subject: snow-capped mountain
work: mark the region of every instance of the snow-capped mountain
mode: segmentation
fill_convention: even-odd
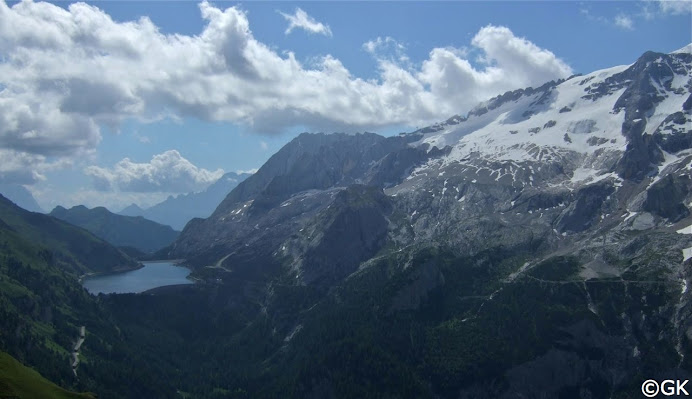
[[[470,112],[468,118],[452,120],[438,125],[436,131],[427,133],[416,143],[440,147],[452,146],[450,155],[441,160],[443,165],[459,163],[490,165],[494,163],[512,162],[517,163],[561,164],[568,179],[560,182],[569,185],[589,183],[617,170],[616,166],[628,149],[641,144],[636,140],[643,135],[652,136],[659,143],[683,140],[680,136],[689,133],[692,79],[689,46],[668,55],[647,53],[633,65],[616,67],[594,72],[585,76],[574,76],[566,80],[547,84],[536,90],[519,90],[502,95],[480,105]],[[675,162],[687,153],[677,154],[679,148],[663,145],[663,151],[654,151],[649,161],[654,164]],[[487,170],[487,174],[498,181],[505,179],[522,186],[534,184],[517,178],[516,168]],[[619,176],[629,177],[623,169]]]
[[[467,224],[479,217],[498,225],[492,232],[503,235],[497,239],[513,240],[515,236],[502,233],[531,222],[561,239],[570,234],[596,229],[666,226],[688,218],[692,187],[689,177],[692,159],[691,109],[692,105],[692,55],[687,47],[669,54],[648,52],[631,65],[620,66],[503,94],[475,107],[471,112],[408,134],[387,138],[374,135],[301,135],[272,157],[256,174],[233,190],[210,217],[189,227],[171,249],[173,255],[212,263],[232,253],[238,244],[248,247],[248,237],[271,239],[272,244],[264,248],[272,260],[291,252],[292,233],[303,231],[307,222],[336,198],[336,192],[351,184],[363,184],[382,187],[393,207],[407,214],[409,227],[405,236],[398,237],[390,230],[388,238],[403,244],[424,240],[449,243],[457,248],[478,249],[488,246],[484,236],[465,233],[479,228]],[[294,254],[296,265],[303,262],[300,248]],[[674,193],[657,198],[657,192]],[[287,249],[276,252],[276,246]]]
[[[692,106],[692,56],[687,47],[671,54],[645,53],[635,64],[598,71],[585,76],[575,76],[563,81],[549,83],[537,89],[519,90],[501,95],[477,107],[465,118],[455,118],[421,131],[422,137],[412,145],[428,148],[445,148],[448,155],[431,159],[413,170],[403,183],[387,191],[394,195],[425,190],[443,195],[455,192],[458,201],[465,200],[459,186],[471,182],[469,189],[476,190],[478,185],[503,187],[513,193],[500,208],[508,212],[521,205],[521,200],[538,192],[565,199],[553,201],[564,205],[582,188],[601,182],[618,193],[629,193],[625,199],[606,195],[617,214],[625,218],[646,208],[665,222],[675,222],[688,215],[690,187],[688,178],[692,160],[691,110]],[[678,193],[655,205],[653,200],[645,200],[649,188],[663,187]],[[615,214],[606,212],[600,215],[592,214],[604,219]],[[642,190],[639,196],[632,196],[632,190]],[[675,181],[662,180],[662,176],[671,176]],[[577,231],[582,227],[571,226],[570,230]],[[642,182],[646,183],[643,187],[633,188]]]
[[[197,277],[238,294],[237,302],[258,307],[271,337],[285,335],[278,358],[290,359],[319,338],[329,310],[320,304],[328,303],[340,312],[370,315],[385,334],[376,338],[388,343],[390,333],[412,354],[441,353],[459,360],[458,369],[477,366],[466,350],[495,342],[490,350],[500,348],[490,376],[440,389],[456,372],[432,367],[440,362],[411,355],[417,375],[436,397],[531,397],[539,394],[556,397],[574,387],[586,397],[630,397],[639,393],[641,375],[657,370],[668,376],[685,377],[692,366],[692,292],[687,289],[692,279],[692,177],[692,55],[688,46],[670,54],[647,52],[634,63],[506,93],[481,104],[468,113],[411,133],[387,138],[373,134],[301,134],[228,195],[208,219],[191,221],[165,254],[173,258],[185,258]],[[406,321],[403,336],[385,326],[393,319]],[[286,309],[296,291],[305,295],[296,308]],[[489,393],[481,389],[487,382],[498,389]],[[604,388],[602,392],[590,384],[595,380]]]

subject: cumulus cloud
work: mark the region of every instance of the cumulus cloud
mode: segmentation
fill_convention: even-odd
[[[482,69],[474,68],[469,61],[459,56],[460,52],[449,48],[437,48],[431,51],[429,59],[423,62],[422,69],[418,75],[419,79],[430,87],[430,92],[434,98],[443,98],[447,107],[447,114],[451,114],[453,109],[463,109],[471,106],[481,100],[514,87],[522,87],[536,85],[548,80],[567,76],[572,73],[571,68],[549,51],[542,49],[525,39],[516,37],[508,28],[489,25],[481,29],[472,40],[471,44],[482,51],[486,67]]]
[[[633,21],[629,16],[622,14],[620,14],[615,17],[614,21],[615,25],[625,30],[633,30],[633,25],[634,27]]]
[[[96,166],[85,167],[84,173],[92,178],[95,189],[104,191],[115,190],[123,192],[151,192],[184,193],[202,190],[220,178],[224,174],[223,170],[210,171],[196,166],[186,159],[177,150],[170,150],[160,154],[156,155],[147,163],[136,163],[127,158],[123,159],[111,168],[104,168]]]
[[[378,79],[366,80],[353,76],[339,59],[327,54],[308,66],[302,65],[292,52],[277,52],[254,38],[246,12],[238,7],[217,8],[205,1],[198,6],[205,25],[197,35],[163,34],[146,16],[134,21],[118,22],[94,5],[75,3],[64,9],[49,3],[25,1],[9,6],[0,0],[0,148],[33,157],[71,159],[95,150],[101,139],[100,126],[116,127],[126,119],[135,118],[145,122],[162,118],[194,117],[204,120],[236,123],[263,133],[281,132],[294,125],[327,131],[375,130],[387,126],[419,126],[465,112],[478,102],[507,90],[536,85],[571,74],[571,69],[555,55],[514,34],[505,27],[485,26],[472,39],[471,46],[486,62],[476,67],[468,61],[464,49],[434,48],[422,64],[414,66],[408,62],[402,47],[392,39],[376,39],[366,47],[377,59],[379,71]],[[289,21],[296,21],[294,28],[320,25],[298,9]],[[384,56],[382,46],[392,46],[397,57]],[[102,178],[103,182],[129,185],[125,180]]]
[[[41,173],[48,167],[44,156],[28,154],[12,150],[0,149],[0,183],[33,184],[40,181],[45,180],[45,176]]]
[[[300,8],[297,8],[294,14],[288,14],[278,11],[289,23],[289,25],[284,34],[289,34],[296,28],[305,30],[310,33],[320,34],[331,37],[332,33],[329,26],[317,21]]]

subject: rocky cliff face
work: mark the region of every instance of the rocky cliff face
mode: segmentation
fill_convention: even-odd
[[[692,247],[691,223],[692,119],[692,54],[684,51],[668,54],[648,52],[633,64],[504,94],[477,107],[465,117],[456,117],[413,133],[386,138],[371,134],[301,135],[272,157],[259,171],[232,191],[210,218],[191,222],[169,250],[170,257],[186,257],[198,275],[219,284],[239,278],[268,286],[265,306],[280,331],[315,338],[309,324],[321,321],[328,312],[316,304],[330,303],[338,309],[358,308],[378,323],[403,312],[414,321],[403,342],[431,394],[447,397],[512,397],[547,392],[552,396],[574,393],[580,397],[606,397],[636,392],[643,376],[689,375],[692,323],[689,289],[692,265],[682,250]],[[331,288],[320,299],[296,314],[279,310],[276,286]],[[328,390],[336,381],[315,371],[314,380],[303,387],[306,393]],[[298,353],[310,345],[294,338],[280,353]],[[480,349],[493,342],[479,358],[458,340]]]
[[[371,186],[352,185],[338,193],[331,204],[282,247],[281,251],[287,254],[293,261],[289,268],[295,271],[296,279],[303,284],[334,284],[357,270],[361,262],[369,259],[385,245],[389,228],[389,218],[392,212],[391,200],[380,190]]]
[[[169,250],[168,256],[187,258],[192,266],[209,266],[228,256],[222,263],[233,264],[235,255],[239,249],[253,247],[259,252],[270,249],[272,259],[282,259],[282,255],[276,251],[281,243],[302,229],[334,201],[340,198],[339,193],[350,185],[367,184],[376,181],[383,185],[393,185],[402,180],[406,172],[441,153],[412,149],[408,145],[417,137],[403,136],[386,138],[369,133],[355,135],[337,134],[302,134],[269,159],[265,165],[231,192],[208,219],[192,221]]]

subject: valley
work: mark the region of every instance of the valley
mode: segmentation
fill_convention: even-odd
[[[373,133],[301,133],[276,152],[254,174],[224,174],[219,184],[228,189],[208,217],[173,218],[182,231],[136,216],[122,216],[103,208],[57,207],[48,215],[30,212],[0,196],[0,350],[62,387],[104,398],[624,398],[639,397],[644,380],[684,380],[692,377],[692,260],[692,46],[669,53],[647,52],[632,63],[507,92],[480,103],[467,113],[418,130],[386,136]],[[209,190],[165,200],[169,207],[211,195]],[[0,390],[12,381],[3,375]],[[135,206],[120,213],[138,213]]]

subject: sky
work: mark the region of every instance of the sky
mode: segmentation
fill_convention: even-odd
[[[255,171],[274,153],[301,132],[374,132],[387,135],[413,130],[469,111],[478,103],[505,92],[618,65],[632,64],[644,51],[671,52],[692,42],[692,1],[509,1],[379,2],[351,1],[271,2],[188,1],[0,2],[0,183],[18,183],[29,189],[44,209],[73,205],[106,206],[115,212],[132,203],[145,207],[177,194],[203,190],[226,172]]]

